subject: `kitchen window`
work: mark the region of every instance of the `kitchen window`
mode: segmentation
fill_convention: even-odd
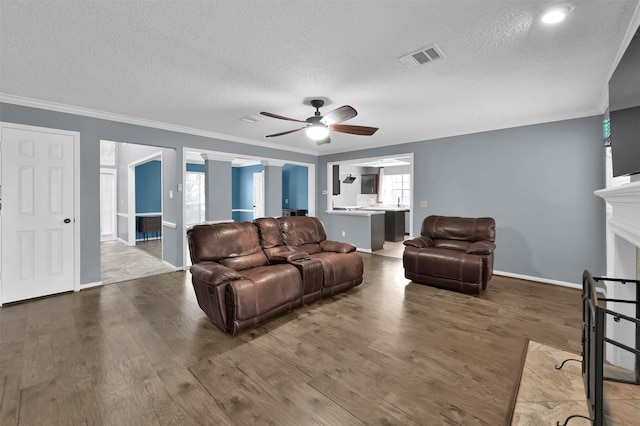
[[[384,204],[391,204],[395,205],[399,204],[405,206],[410,205],[411,190],[410,185],[410,174],[404,174],[390,175],[384,174],[382,181],[382,193],[381,202]]]

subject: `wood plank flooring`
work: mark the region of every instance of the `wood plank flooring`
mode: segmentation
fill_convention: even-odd
[[[215,327],[198,307],[187,272],[174,272],[41,299],[0,308],[0,423],[4,425],[270,425],[501,425],[507,421],[509,406],[516,388],[525,338],[580,353],[581,310],[578,290],[495,276],[485,295],[474,297],[411,283],[404,278],[401,259],[362,253],[365,263],[365,282],[350,291],[301,308],[232,338]]]

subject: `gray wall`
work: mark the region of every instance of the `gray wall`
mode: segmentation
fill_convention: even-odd
[[[278,217],[282,215],[282,166],[266,165],[264,167],[264,188],[265,208],[264,215],[267,217]]]
[[[592,192],[604,187],[604,158],[600,115],[585,118],[528,126],[325,156],[319,158],[318,175],[319,193],[327,187],[327,162],[402,154],[412,152],[414,156],[414,186],[413,190],[414,220],[414,233],[419,233],[421,222],[427,215],[490,216],[496,218],[497,232],[495,270],[559,281],[579,283],[583,269],[589,269],[598,276],[605,272],[605,233],[604,202]],[[325,214],[326,198],[320,194],[318,201],[319,216],[329,226],[333,226],[332,218]],[[419,208],[421,199],[428,202],[428,208]]]
[[[107,140],[157,146],[176,149],[173,158],[162,158],[168,163],[173,160],[173,166],[163,167],[163,176],[171,175],[176,183],[182,183],[183,147],[247,155],[251,157],[259,156],[287,161],[317,164],[317,157],[284,150],[277,150],[205,137],[95,118],[5,103],[0,103],[0,121],[80,132],[80,256],[80,284],[96,283],[100,281],[100,189],[99,185],[100,155],[100,140]],[[183,222],[182,213],[183,193],[175,192],[175,197],[169,200],[163,198],[164,220],[176,224],[176,228],[165,228],[163,251],[163,259],[176,266],[182,266],[183,238],[182,234]]]
[[[232,216],[232,163],[228,161],[205,160],[205,198],[206,202],[205,213],[205,219],[208,221],[221,220],[229,220]]]

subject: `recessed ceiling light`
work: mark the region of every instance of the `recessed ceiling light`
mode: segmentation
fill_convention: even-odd
[[[541,21],[546,24],[555,24],[560,22],[564,20],[569,13],[573,10],[573,6],[566,4],[560,4],[555,6],[554,6],[545,11],[541,18]]]

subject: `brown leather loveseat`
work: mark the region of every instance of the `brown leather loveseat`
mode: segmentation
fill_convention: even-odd
[[[419,283],[461,292],[480,294],[485,290],[492,277],[495,245],[495,222],[493,218],[470,218],[439,216],[429,216],[423,220],[420,237],[404,241],[403,265],[405,270],[405,277]]]
[[[361,283],[363,275],[363,261],[352,244],[328,241],[321,221],[313,217],[294,216],[278,218],[260,218],[252,222],[243,222],[196,225],[187,232],[192,264],[191,269],[192,281],[199,305],[215,324],[228,333],[233,334],[302,305],[349,289]]]

